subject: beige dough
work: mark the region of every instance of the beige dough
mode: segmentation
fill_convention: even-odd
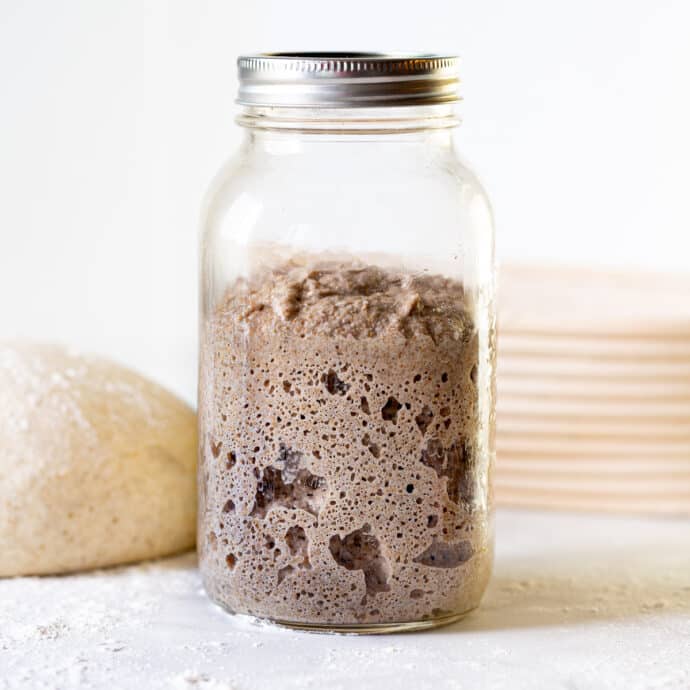
[[[0,576],[60,573],[123,563],[177,552],[194,546],[196,503],[196,420],[194,412],[175,396],[128,369],[102,359],[80,356],[53,345],[0,344]]]

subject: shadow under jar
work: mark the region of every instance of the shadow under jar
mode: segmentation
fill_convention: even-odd
[[[201,572],[209,597],[232,613],[254,616],[297,628],[346,632],[383,632],[424,628],[454,621],[478,605],[490,575],[493,547],[491,472],[494,457],[495,341],[493,228],[489,203],[474,175],[457,157],[453,140],[457,94],[456,58],[440,56],[389,56],[374,54],[269,54],[239,58],[241,124],[246,131],[240,151],[222,170],[208,195],[202,226],[199,410],[200,439],[198,540]]]

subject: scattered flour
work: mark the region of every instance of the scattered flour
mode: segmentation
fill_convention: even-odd
[[[330,636],[295,632],[228,615],[203,595],[194,554],[73,576],[0,579],[0,690],[352,690],[425,690],[465,690],[487,686],[495,690],[530,690],[535,687],[586,688],[593,690],[686,690],[690,685],[690,579],[690,532],[687,521],[620,519],[498,511],[498,550],[495,575],[481,608],[462,623],[430,633],[374,637]]]
[[[233,684],[217,680],[204,673],[200,673],[192,671],[186,671],[181,674],[174,676],[171,680],[171,688],[175,690],[188,690],[192,689],[207,690],[236,690],[237,686]]]

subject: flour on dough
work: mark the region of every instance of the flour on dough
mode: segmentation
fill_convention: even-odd
[[[0,343],[0,576],[70,572],[161,556],[193,547],[195,539],[196,489],[196,418],[194,411],[172,394],[130,370],[106,360],[83,356],[53,345]]]

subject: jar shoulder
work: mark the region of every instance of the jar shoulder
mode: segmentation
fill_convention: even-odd
[[[487,193],[470,165],[452,146],[439,150],[414,149],[390,146],[350,146],[347,152],[331,156],[332,149],[307,148],[274,156],[241,149],[225,163],[213,180],[205,199],[202,221],[202,236],[211,243],[220,231],[258,241],[274,241],[276,235],[315,233],[333,238],[334,243],[345,233],[351,235],[370,235],[374,232],[383,239],[378,243],[367,237],[366,245],[385,244],[393,236],[418,235],[422,229],[435,237],[455,238],[493,230],[493,216]]]

